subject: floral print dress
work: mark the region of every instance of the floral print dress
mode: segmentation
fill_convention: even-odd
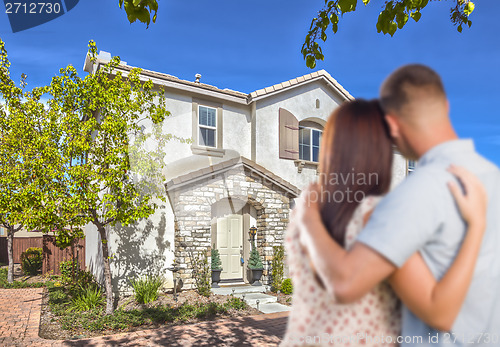
[[[384,282],[378,285],[362,298],[351,304],[339,304],[317,281],[313,270],[306,255],[299,242],[299,234],[296,227],[287,231],[285,244],[290,277],[294,286],[292,301],[292,309],[289,316],[287,330],[283,340],[281,346],[303,346],[307,345],[340,346],[388,346],[396,344],[397,337],[400,333],[401,321],[399,300],[388,284]],[[363,227],[364,216],[374,208],[379,201],[380,197],[368,196],[360,203],[347,227],[345,244],[347,250],[352,247],[357,236]]]

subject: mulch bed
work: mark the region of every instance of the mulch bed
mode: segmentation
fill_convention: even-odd
[[[48,303],[48,292],[45,288],[42,303],[39,336],[46,339],[60,340],[88,338],[125,332],[129,332],[176,325],[196,323],[203,320],[199,319],[193,319],[187,322],[159,324],[146,324],[136,327],[132,327],[126,330],[110,330],[98,332],[92,332],[84,330],[80,331],[71,331],[62,329],[57,316],[51,313]],[[211,302],[224,303],[228,300],[228,296],[212,294],[209,298],[200,295],[195,291],[189,290],[178,293],[178,300],[174,301],[173,294],[162,294],[155,302],[145,305],[136,303],[131,296],[126,296],[119,299],[117,307],[127,310],[142,309],[147,307],[166,306],[176,307],[181,305],[185,302],[192,304],[199,302],[206,303]],[[257,310],[249,307],[245,310],[240,310],[230,309],[226,315],[222,316],[216,316],[213,320],[230,317],[237,317],[262,314]]]

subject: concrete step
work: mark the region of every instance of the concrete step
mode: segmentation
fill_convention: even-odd
[[[233,294],[234,295],[246,293],[264,293],[269,290],[268,286],[253,286],[246,284],[247,285],[230,286],[226,286],[218,288],[211,288],[211,290],[213,294],[224,295],[229,295]]]
[[[278,303],[266,303],[268,304],[259,305],[259,306],[258,310],[265,314],[270,313],[282,312],[286,311],[290,311],[291,307],[289,306]]]
[[[258,306],[270,303],[276,303],[277,301],[277,297],[271,295],[267,295],[262,293],[242,293],[240,294],[235,294],[234,296],[242,299],[250,306],[258,309],[257,306]]]
[[[278,312],[289,311],[291,307],[277,303],[277,296],[263,294],[269,290],[269,286],[253,286],[246,284],[244,285],[221,286],[220,288],[211,288],[212,293],[220,295],[233,295],[244,300],[248,305],[264,313],[274,313]]]

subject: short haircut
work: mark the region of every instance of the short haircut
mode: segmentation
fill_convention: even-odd
[[[433,70],[426,66],[418,64],[412,64],[403,66],[394,71],[382,84],[380,92],[380,103],[385,113],[392,111],[401,114],[402,108],[411,102],[416,100],[421,101],[422,96],[429,98],[441,98],[446,99],[446,95],[443,84],[439,75]]]

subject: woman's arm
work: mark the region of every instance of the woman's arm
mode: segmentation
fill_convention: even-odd
[[[472,279],[477,258],[479,253],[486,224],[487,195],[479,179],[465,169],[457,167],[450,167],[449,171],[459,178],[467,194],[465,196],[455,183],[450,183],[449,187],[457,203],[463,218],[468,224],[468,229],[463,243],[456,258],[446,273],[438,283],[419,253],[414,254],[408,261],[389,278],[390,283],[397,294],[409,309],[427,324],[437,329],[444,331],[450,331],[460,310]]]

